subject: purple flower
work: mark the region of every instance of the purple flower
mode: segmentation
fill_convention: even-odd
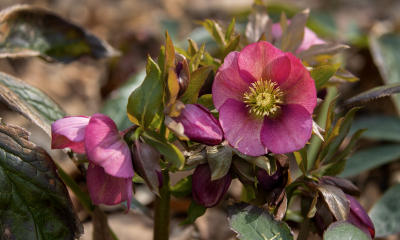
[[[296,53],[298,53],[302,51],[308,50],[312,45],[321,44],[325,43],[325,41],[319,38],[318,37],[313,31],[306,27],[305,27],[304,31],[304,35],[302,43],[296,51]],[[272,34],[274,39],[277,39],[281,37],[282,35],[282,30],[279,22],[272,25]],[[290,20],[288,20],[288,24],[290,24]]]
[[[177,123],[181,123],[184,128],[184,133],[190,140],[212,146],[220,144],[223,140],[223,132],[220,124],[217,119],[213,116],[209,110],[203,106],[199,104],[187,104],[181,111],[180,116],[173,118]]]
[[[83,116],[73,117],[68,117],[58,120],[52,124],[52,149],[60,149],[68,147],[78,153],[86,153],[89,163],[87,174],[87,182],[90,195],[94,204],[99,204],[114,205],[127,200],[128,208],[129,209],[132,196],[132,179],[134,175],[130,150],[127,144],[118,130],[116,125],[112,119],[105,115],[97,113],[90,117]]]
[[[368,234],[369,234],[373,239],[375,235],[375,231],[374,226],[370,218],[364,209],[358,201],[353,197],[347,194],[345,194],[347,198],[350,202],[350,212],[347,221],[359,228]]]
[[[284,180],[284,178],[282,172],[282,168],[278,163],[277,165],[277,169],[274,174],[270,175],[269,175],[267,171],[261,168],[258,170],[257,175],[257,179],[260,185],[267,190],[272,190],[276,188],[282,187]]]
[[[211,181],[211,171],[210,167],[207,162],[206,164],[201,164],[197,166],[193,174],[192,179],[192,193],[194,200],[197,204],[202,205],[208,208],[216,206],[221,200],[225,194],[229,187],[232,179],[230,170],[224,177]]]
[[[232,52],[226,57],[215,78],[212,91],[214,105],[219,112],[219,118],[225,137],[229,144],[244,154],[254,156],[263,155],[270,151],[276,154],[281,154],[299,150],[305,145],[311,136],[312,128],[312,113],[316,105],[316,90],[314,81],[307,70],[293,54],[283,52],[267,42],[259,42],[248,45],[239,52]]]

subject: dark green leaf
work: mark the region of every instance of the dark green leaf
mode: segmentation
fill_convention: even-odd
[[[332,213],[338,221],[347,220],[350,209],[350,205],[349,201],[346,197],[342,190],[336,187],[328,185],[321,185],[317,186],[318,191],[320,192]]]
[[[255,240],[278,239],[282,239],[289,240],[294,239],[291,230],[288,225],[284,222],[275,220],[274,216],[270,213],[256,206],[243,202],[235,202],[237,203],[230,202],[228,206],[228,213],[227,217],[228,223],[232,230],[238,234],[237,237],[242,240]]]
[[[390,84],[383,86],[376,87],[357,95],[349,99],[348,99],[340,106],[338,111],[340,111],[346,108],[362,104],[371,100],[387,96],[398,93],[400,92],[400,83],[396,83],[394,84]]]
[[[233,39],[233,40],[228,43],[222,55],[221,59],[223,59],[224,61],[225,58],[230,52],[235,51],[240,41],[240,33],[238,36]],[[223,64],[223,61],[222,62]]]
[[[171,193],[174,197],[179,198],[180,198],[184,197],[192,192],[192,175],[182,179],[171,188]]]
[[[320,88],[334,75],[341,64],[342,63],[335,63],[337,64],[329,65],[325,65],[314,69],[310,72],[311,76],[314,80],[316,89],[318,89]]]
[[[212,173],[211,175],[211,179],[212,181],[223,177],[227,174],[230,168],[232,161],[232,152],[231,148],[220,145],[216,145],[218,146],[208,146],[206,147],[207,151],[207,159]]]
[[[197,218],[202,216],[206,212],[207,208],[201,205],[199,205],[194,201],[192,201],[189,207],[188,212],[188,218],[179,224],[179,226],[185,225],[187,224],[191,224],[195,222]]]
[[[254,43],[258,41],[263,34],[264,34],[265,37],[267,41],[272,42],[272,21],[269,17],[268,15],[266,6],[265,6],[261,4],[254,4],[252,8],[252,10],[248,17],[249,19],[246,29],[245,35],[247,39],[250,43]]]
[[[66,114],[48,95],[36,88],[27,84],[21,80],[0,72],[0,102],[12,110],[22,115],[40,127],[51,137],[51,123],[66,116]]]
[[[296,54],[296,57],[302,60],[302,61],[306,61],[313,65],[331,58],[331,57],[344,50],[349,48],[349,46],[344,45],[336,43],[324,43],[326,44],[322,44],[312,45],[308,50],[302,51]]]
[[[207,67],[203,67],[196,70],[190,74],[190,82],[188,88],[182,96],[180,100],[185,103],[188,104],[196,103],[201,87],[203,86],[206,79],[210,71],[212,70],[213,66],[205,66]]]
[[[134,123],[141,126],[145,129],[149,127],[152,122],[154,117],[162,102],[164,93],[163,85],[160,79],[160,70],[155,62],[151,60],[152,66],[151,64],[150,70],[140,87],[133,91],[128,100],[127,111],[129,119]]]
[[[269,160],[267,157],[263,156],[256,157],[245,155],[241,153],[236,149],[233,149],[233,150],[237,155],[250,163],[255,165],[266,170],[270,175],[271,169],[271,165]]]
[[[204,94],[206,95],[202,95],[201,97],[197,99],[197,103],[202,105],[208,109],[210,110],[210,111],[215,109],[215,106],[213,104],[212,94]]]
[[[0,230],[2,239],[74,239],[78,239],[83,232],[82,226],[75,212],[66,187],[57,173],[57,168],[53,161],[46,151],[28,140],[29,132],[17,126],[4,125],[0,124],[0,190],[1,194],[0,203]]]
[[[143,132],[141,136],[143,137],[146,142],[157,149],[164,156],[167,161],[173,163],[178,169],[182,168],[184,164],[184,160],[185,160],[182,154],[177,147],[173,145],[168,142],[167,141],[164,136],[154,131],[150,130],[145,130],[147,131]]]
[[[396,160],[400,158],[400,144],[386,144],[388,145],[383,145],[371,148],[366,150],[362,150],[357,152],[351,157],[347,161],[347,165],[345,170],[341,173],[340,177],[347,177],[356,175],[360,173],[377,167]]]
[[[243,159],[237,155],[236,155],[234,156],[233,157],[232,164],[232,168],[235,174],[238,175],[239,179],[243,182],[248,181],[256,183],[258,183],[257,179],[255,178],[256,174],[255,173],[253,164],[250,163]]]
[[[1,11],[0,16],[0,21],[2,28],[1,32],[0,51],[0,58],[9,57],[24,57],[39,56],[49,61],[59,61],[64,63],[68,63],[84,56],[88,56],[97,59],[117,56],[121,54],[108,44],[82,28],[72,23],[65,20],[56,14],[40,8],[27,5],[15,5]]]
[[[307,9],[303,11],[298,13],[292,18],[290,23],[287,28],[286,35],[283,31],[282,40],[281,50],[285,52],[293,52],[293,53],[298,49],[301,44],[303,40],[304,35],[304,31],[308,17],[309,13],[309,9]]]
[[[326,231],[324,233],[324,240],[367,240],[372,239],[368,236],[367,236],[365,232],[353,225],[347,221],[339,221],[330,225]]]
[[[233,18],[226,31],[225,36],[225,42],[230,42],[230,41],[232,37],[232,35],[235,31],[235,18]]]
[[[377,115],[373,116],[374,115],[368,115],[368,117],[358,118],[360,119],[355,119],[350,130],[350,134],[355,133],[358,129],[362,129],[369,128],[363,133],[362,137],[367,139],[385,141],[393,141],[400,142],[400,118],[398,117]]]
[[[376,237],[385,237],[391,235],[400,233],[399,218],[400,220],[400,183],[388,189],[385,193],[375,204],[370,211],[369,215],[374,225],[376,233]]]
[[[203,58],[204,48],[205,48],[205,44],[203,44],[198,51],[194,54],[189,63],[189,67],[190,73],[192,73],[196,70],[197,70],[200,63]]]

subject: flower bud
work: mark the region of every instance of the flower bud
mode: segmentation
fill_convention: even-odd
[[[177,117],[173,118],[177,123],[181,123],[184,128],[184,133],[190,140],[212,146],[220,144],[223,140],[223,132],[220,124],[217,119],[213,116],[209,110],[203,106],[199,104],[188,104],[181,110],[181,114]]]
[[[363,207],[361,205],[355,198],[347,194],[345,194],[347,198],[350,202],[350,212],[347,221],[359,228],[368,234],[369,234],[373,239],[375,235],[375,231],[374,226],[370,218]]]
[[[257,175],[257,179],[259,183],[263,187],[268,191],[269,190],[273,190],[273,189],[281,187],[283,185],[284,177],[282,173],[282,168],[279,163],[278,165],[277,163],[277,169],[275,173],[271,175],[268,174],[267,171],[261,168],[258,170]]]
[[[159,195],[159,188],[163,186],[163,181],[160,164],[159,159],[160,161],[160,154],[157,149],[146,143],[135,140],[135,144],[132,147],[133,161],[133,165],[135,170],[144,180],[147,185],[151,191],[157,195]]]
[[[190,74],[188,64],[186,59],[183,55],[179,54],[175,54],[175,63],[174,61],[175,69],[176,73],[178,78],[179,90],[177,97],[178,99],[184,94],[187,89],[189,85],[190,79]]]
[[[193,174],[192,179],[192,192],[194,200],[197,204],[202,205],[208,208],[216,206],[221,200],[225,194],[229,187],[232,179],[230,170],[224,177],[211,181],[211,170],[209,164],[199,164],[196,168]]]

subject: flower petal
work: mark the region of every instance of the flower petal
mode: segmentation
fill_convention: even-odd
[[[259,156],[263,155],[267,153],[266,147],[261,143],[260,136],[261,129],[263,125],[263,118],[255,115],[249,112],[249,108],[246,107],[246,103],[241,102],[234,99],[228,99],[221,107],[219,111],[219,119],[224,132],[224,136],[230,145],[239,150],[241,153],[252,156]]]
[[[115,177],[124,178],[132,178],[134,175],[130,150],[127,144],[123,139],[123,138],[118,131],[117,127],[113,120],[107,116],[102,114],[96,113],[91,118],[85,132],[85,146],[86,152],[89,162],[102,166],[107,174]]]
[[[345,194],[346,198],[350,201],[350,212],[348,221],[359,228],[367,233],[370,233],[372,238],[375,236],[375,231],[374,226],[369,216],[365,210],[359,202],[353,197],[351,195]],[[349,217],[353,214],[352,218]]]
[[[230,52],[224,60],[224,62],[219,69],[217,74],[215,77],[212,88],[212,93],[214,105],[218,111],[220,107],[228,98],[232,98],[241,101],[243,100],[244,93],[248,91],[250,86],[249,84],[243,81],[239,74],[238,61],[239,52]]]
[[[256,81],[263,80],[270,80],[277,83],[278,85],[287,79],[289,75],[291,66],[289,60],[286,56],[280,49],[276,48],[271,44],[267,42],[257,42],[249,45],[242,49],[239,55],[238,60],[239,73],[242,79],[246,82],[250,84]]]
[[[52,149],[61,149],[69,147],[76,153],[85,153],[84,142],[85,129],[89,122],[90,117],[84,116],[78,116],[76,117],[67,117],[58,120],[51,124],[52,138],[52,143],[51,145]]]
[[[265,117],[262,129],[261,130],[261,141],[268,150],[276,154],[282,154],[296,151],[302,148],[307,142],[310,139],[312,130],[312,118],[310,113],[305,108],[300,105],[294,104],[282,105],[280,113],[275,118]]]
[[[297,104],[301,105],[308,110],[311,115],[317,103],[317,94],[315,86],[315,81],[311,77],[309,72],[302,64],[300,59],[296,58],[292,53],[285,53],[290,60],[291,66],[291,70],[288,79],[279,86],[280,89],[284,94],[286,104]]]
[[[98,204],[115,205],[124,201],[127,201],[128,209],[129,210],[132,197],[132,178],[118,178],[107,174],[102,167],[94,164],[89,164],[87,174],[87,184],[88,188],[93,204],[97,205]]]

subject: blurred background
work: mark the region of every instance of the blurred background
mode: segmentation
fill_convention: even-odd
[[[48,9],[77,24],[84,27],[123,53],[121,57],[98,61],[84,58],[66,65],[59,63],[50,64],[38,58],[22,59],[0,59],[0,70],[15,76],[47,93],[70,115],[91,115],[97,112],[102,112],[111,116],[122,130],[131,125],[126,116],[126,101],[132,90],[136,88],[144,77],[144,69],[148,53],[153,58],[157,58],[160,45],[165,44],[165,29],[170,34],[175,46],[187,48],[187,38],[191,38],[198,44],[206,43],[206,50],[212,53],[217,47],[207,32],[194,21],[208,18],[228,23],[235,15],[237,30],[243,33],[253,1],[249,0],[202,0],[143,0],[0,0],[0,9],[19,3],[30,4]],[[334,59],[360,79],[358,82],[342,84],[339,89],[340,95],[338,103],[376,86],[400,81],[400,1],[392,0],[354,0],[350,1],[340,0],[282,0],[266,2],[270,16],[277,22],[283,10],[290,18],[295,13],[309,7],[311,11],[307,26],[316,32],[319,37],[327,41],[346,44],[351,47]],[[358,144],[358,150],[348,162],[348,168],[341,175],[353,181],[362,192],[360,202],[368,212],[386,190],[400,182],[400,102],[396,96],[382,98],[365,103],[365,107],[358,112],[350,134],[360,128],[370,127]],[[242,188],[238,182],[233,181],[226,198],[218,207],[208,210],[204,216],[199,218],[194,225],[177,227],[179,223],[186,218],[186,211],[192,199],[172,199],[171,211],[171,239],[214,239],[218,240],[235,239],[233,232],[228,229],[225,210],[228,196],[239,200]],[[127,215],[123,206],[116,205],[112,207],[102,206],[108,217],[110,226],[121,240],[130,239],[152,239],[152,220],[137,211],[130,211]],[[0,105],[2,123],[22,126],[31,132],[30,140],[46,149],[50,154],[80,185],[85,190],[85,181],[75,166],[62,151],[50,150],[50,139],[46,133],[24,118]],[[92,226],[90,216],[71,193],[71,197],[79,217],[84,224],[85,232],[82,239],[92,239]],[[154,196],[144,185],[136,184],[136,199],[151,210]],[[186,173],[172,175],[172,185],[182,178]],[[394,235],[383,239],[400,239],[399,236]],[[293,223],[295,233],[299,231]]]

